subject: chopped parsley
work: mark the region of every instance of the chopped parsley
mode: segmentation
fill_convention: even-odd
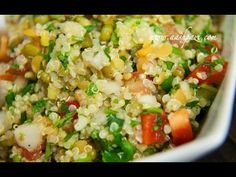
[[[174,63],[169,61],[165,61],[165,63],[167,67],[168,70],[171,70],[174,64]]]
[[[11,63],[13,64],[10,66],[12,69],[19,69],[19,65],[15,63]]]
[[[13,101],[15,101],[16,94],[12,91],[9,91],[5,98],[5,100],[7,104],[8,107],[12,106]]]
[[[64,68],[65,69],[67,69],[69,63],[68,59],[68,55],[66,54],[62,54],[60,51],[57,55],[57,56]]]
[[[34,83],[30,83],[26,85],[22,90],[23,91],[21,91],[23,96],[27,94],[27,93],[32,91],[34,89],[35,85]]]
[[[70,112],[68,113],[61,119],[57,119],[55,123],[55,126],[59,128],[61,128],[62,127],[70,121],[71,121],[71,120],[73,117],[74,113]]]
[[[52,56],[50,56],[54,48],[55,44],[55,42],[54,41],[50,41],[49,44],[47,53],[44,55],[44,58],[47,62],[50,61],[51,57]]]
[[[91,32],[91,30],[92,32],[95,27],[94,25],[89,25],[84,27],[85,28],[87,33]]]
[[[167,93],[171,90],[172,86],[172,82],[174,78],[173,76],[169,76],[168,78],[163,81],[160,85],[162,89],[166,91]]]
[[[47,104],[47,100],[46,100],[42,98],[32,104],[33,106],[32,112],[33,111],[35,113],[42,111],[42,109],[44,109],[45,108]]]

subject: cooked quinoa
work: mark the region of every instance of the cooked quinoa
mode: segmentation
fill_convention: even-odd
[[[226,71],[227,63],[221,55],[223,34],[219,31],[216,17],[206,15],[151,15],[147,16],[131,15],[93,15],[89,16],[77,15],[15,15],[6,17],[7,34],[1,34],[0,57],[0,160],[18,162],[87,162],[96,161],[111,162],[130,161],[171,149],[194,139],[199,131],[199,114],[210,106],[215,96]],[[202,39],[208,35],[217,36],[212,40],[190,40],[184,41],[183,34],[198,36]]]

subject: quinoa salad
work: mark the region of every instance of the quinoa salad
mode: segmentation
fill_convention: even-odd
[[[0,33],[0,161],[5,162],[123,162],[134,161],[147,156],[169,150],[195,139],[201,127],[199,122],[202,118],[199,114],[208,110],[224,77],[228,62],[221,54],[223,47],[223,34],[219,29],[219,21],[217,17],[206,15],[45,15],[13,15],[5,17],[7,30]],[[184,36],[198,36],[197,40],[186,40]]]

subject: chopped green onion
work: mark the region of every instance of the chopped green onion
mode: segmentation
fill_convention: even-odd
[[[73,138],[71,137],[77,133],[78,132],[72,132],[68,133],[64,138],[65,143],[66,142],[71,138]]]
[[[190,74],[190,70],[188,65],[188,61],[186,60],[181,60],[179,63],[183,68],[185,72],[185,76],[186,75]]]
[[[162,34],[163,33],[163,29],[160,25],[154,24],[150,27],[152,27],[154,32],[157,34]]]
[[[34,89],[35,85],[34,83],[30,83],[26,85],[22,90],[22,94],[23,96],[27,94],[27,93],[32,91]]]
[[[50,31],[49,32],[53,31],[57,29],[53,23],[51,23],[47,26],[46,30]]]
[[[200,101],[193,101],[186,104],[186,106],[190,108],[191,108],[195,107],[198,103]]]
[[[45,156],[45,160],[46,158],[47,162],[53,153],[52,148],[52,144],[51,143],[47,143],[46,145]]]
[[[134,127],[140,124],[140,122],[136,120],[131,120],[130,124],[132,128],[133,127]]]
[[[54,41],[50,41],[49,43],[48,50],[46,55],[44,55],[44,58],[47,62],[50,61],[51,57],[52,56],[50,56],[54,48],[55,44],[55,42]]]
[[[110,48],[108,47],[107,46],[104,50],[105,55],[109,58],[109,62],[111,59],[111,58],[109,54],[110,52]]]
[[[169,61],[165,61],[165,63],[167,67],[168,70],[171,70],[174,64],[174,63]]]
[[[86,90],[85,93],[89,96],[91,96],[98,92],[98,89],[95,83],[90,83],[90,84]]]
[[[8,107],[12,106],[12,104],[15,99],[16,95],[14,92],[10,91],[10,93],[9,91],[5,98],[5,102],[6,101]]]
[[[119,43],[119,39],[116,32],[114,31],[113,31],[111,36],[111,40],[114,46],[117,46]]]
[[[15,63],[12,63],[11,66],[12,69],[19,69],[19,65]]]
[[[127,59],[125,56],[119,56],[121,57],[119,58],[125,62]]]
[[[169,92],[171,90],[172,86],[172,82],[174,78],[173,76],[170,76],[166,79],[160,84],[161,88],[167,92]]]
[[[181,56],[182,53],[180,48],[178,48],[174,46],[172,46],[172,53],[176,55]]]
[[[96,27],[92,25],[89,25],[84,27],[85,28],[87,33],[92,32],[90,31],[94,31],[92,30]]]
[[[64,126],[64,125],[70,121],[71,121],[71,120],[73,117],[74,113],[70,112],[68,113],[61,119],[56,120],[55,125],[56,127],[60,128]]]
[[[68,63],[69,65],[68,56],[64,54],[64,56],[60,51],[57,56],[60,61],[62,64],[65,70],[66,68],[67,70]]]
[[[163,111],[163,109],[158,107],[151,107],[146,109],[145,109],[143,113],[143,114],[156,113],[162,113]]]

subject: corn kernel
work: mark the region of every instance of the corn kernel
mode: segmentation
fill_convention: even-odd
[[[38,55],[34,57],[31,62],[31,67],[34,73],[37,73],[40,69],[40,65],[43,59],[43,57]]]
[[[41,42],[40,40],[42,46],[46,46],[44,47],[49,46],[49,32],[45,30],[43,30],[40,34],[41,38]]]
[[[31,29],[27,29],[23,31],[23,34],[30,37],[36,37],[36,33],[35,29],[29,28]]]

